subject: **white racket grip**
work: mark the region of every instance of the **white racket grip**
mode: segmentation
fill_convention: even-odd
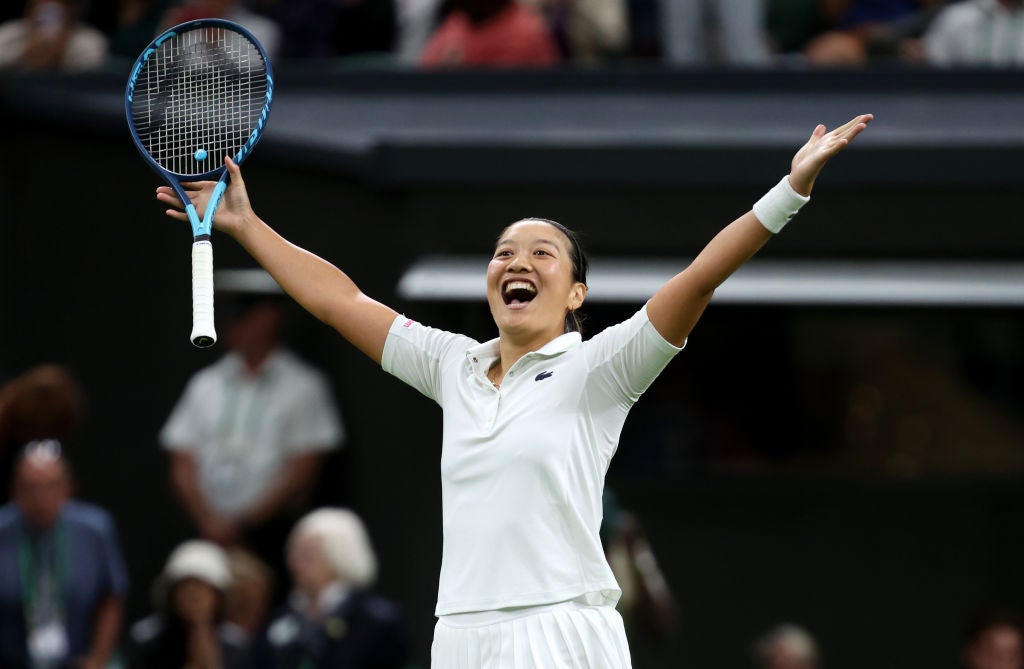
[[[212,246],[209,240],[195,241],[192,247],[192,290],[193,312],[193,327],[191,335],[191,341],[196,347],[205,348],[213,345],[217,340],[214,323],[213,265]]]

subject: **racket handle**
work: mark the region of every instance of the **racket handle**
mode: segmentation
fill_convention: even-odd
[[[213,294],[213,267],[212,244],[209,240],[195,241],[192,247],[192,290],[193,312],[193,326],[191,337],[192,344],[200,348],[211,347],[217,340],[214,323]]]

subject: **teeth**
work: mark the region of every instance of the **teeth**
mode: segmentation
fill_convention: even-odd
[[[514,290],[526,290],[531,293],[536,293],[536,288],[531,283],[523,281],[510,281],[505,285],[504,289],[507,294]]]

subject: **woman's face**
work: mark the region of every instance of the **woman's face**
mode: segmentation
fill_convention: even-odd
[[[171,595],[171,601],[173,609],[182,620],[192,625],[206,625],[215,624],[219,599],[219,591],[213,586],[202,580],[190,577],[181,580],[174,585]]]
[[[295,586],[300,590],[311,596],[316,596],[325,587],[338,578],[334,573],[325,555],[322,539],[319,535],[307,533],[298,535],[293,541],[290,547],[288,557],[288,564]]]
[[[574,280],[570,241],[561,231],[546,222],[527,219],[516,223],[507,228],[498,242],[487,272],[487,294],[492,315],[502,335],[529,336],[547,334],[552,338],[563,333],[566,310],[580,307],[586,294],[586,286]]]

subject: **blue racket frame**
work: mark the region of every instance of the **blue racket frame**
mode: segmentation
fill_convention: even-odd
[[[132,115],[132,102],[136,80],[143,66],[163,42],[179,33],[202,28],[220,28],[235,31],[248,38],[259,52],[266,66],[267,85],[264,105],[256,126],[243,146],[232,158],[237,164],[242,164],[262,136],[271,109],[273,97],[273,73],[270,60],[265,50],[253,34],[238,24],[224,19],[198,19],[174,26],[153,40],[143,51],[132,68],[126,87],[125,98],[125,113],[133,141],[137,149],[146,161],[176,192],[183,204],[196,241],[208,239],[212,232],[213,217],[228,183],[229,176],[223,164],[205,173],[194,175],[185,175],[165,169],[152,157],[140,140]],[[204,213],[203,219],[199,218],[194,206],[180,183],[208,180],[218,178],[218,182]]]

